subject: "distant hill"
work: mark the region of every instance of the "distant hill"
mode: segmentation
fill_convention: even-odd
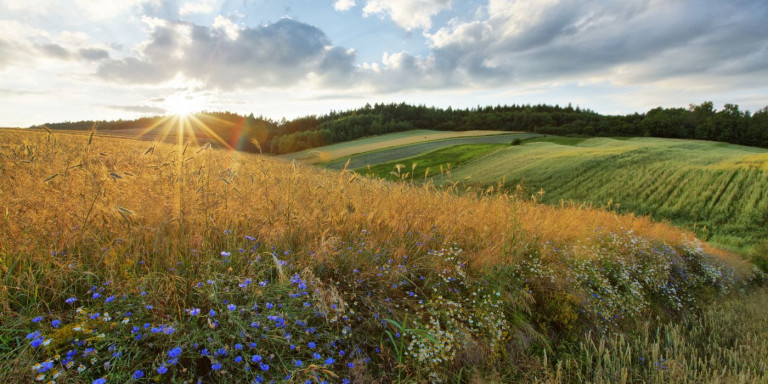
[[[601,115],[590,110],[572,106],[526,105],[499,105],[464,109],[440,108],[399,104],[367,104],[361,108],[340,112],[333,111],[321,116],[312,115],[289,120],[276,121],[262,117],[244,116],[228,112],[208,112],[192,115],[186,122],[187,136],[251,152],[260,151],[265,153],[284,154],[381,134],[414,130],[464,131],[473,130],[518,131],[566,136],[591,137],[610,136],[681,138],[708,140],[760,147],[768,147],[768,106],[756,112],[742,111],[736,104],[725,104],[722,110],[716,110],[710,101],[687,108],[655,108],[643,114],[617,115]],[[135,120],[66,122],[45,124],[48,128],[89,130],[95,125],[99,130],[176,142],[179,123],[184,120],[174,116],[154,116]]]

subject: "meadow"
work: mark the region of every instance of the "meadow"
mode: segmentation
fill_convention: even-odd
[[[350,169],[364,168],[365,167],[416,156],[432,151],[457,145],[472,144],[494,144],[509,143],[516,139],[521,139],[538,136],[537,134],[521,133],[491,135],[476,137],[469,137],[451,138],[427,142],[396,146],[370,151],[347,157],[343,157],[332,161],[321,163],[322,166],[332,169],[342,169],[346,167]]]
[[[766,276],[739,256],[698,241],[693,233],[642,217],[576,204],[544,205],[498,184],[469,195],[450,188],[368,179],[348,171],[339,172],[263,156],[188,144],[178,145],[44,131],[4,130],[0,132],[0,273],[0,382],[120,383],[267,382],[741,382],[766,382],[767,323],[762,313],[768,293],[758,287]]]
[[[506,132],[494,131],[463,131],[447,132],[421,129],[373,136],[329,145],[286,154],[279,157],[290,160],[300,160],[310,163],[321,163],[343,158],[344,162],[350,156],[362,153],[422,142],[454,138],[484,136],[503,134]]]
[[[701,238],[746,254],[765,254],[768,247],[764,242],[768,235],[768,150],[714,142],[671,139],[638,138],[626,139],[594,138],[590,139],[549,137],[524,140],[522,145],[509,147],[478,159],[452,172],[450,181],[465,180],[468,185],[492,186],[503,180],[511,188],[521,185],[531,193],[543,191],[540,201],[551,204],[570,200],[602,206],[609,205],[621,212],[632,212],[638,215],[648,215],[657,220],[668,220],[674,224],[696,232]],[[435,183],[450,182],[447,177]]]

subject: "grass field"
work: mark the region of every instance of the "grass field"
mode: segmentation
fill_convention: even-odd
[[[96,136],[3,130],[0,139],[0,382],[134,383],[163,382],[429,382],[621,382],[623,377],[644,382],[765,382],[766,324],[759,320],[765,292],[742,296],[765,277],[737,256],[697,242],[691,233],[645,218],[577,205],[549,206],[535,203],[516,193],[459,194],[452,190],[363,178],[353,172],[336,172],[262,156],[195,146],[180,146]],[[700,346],[718,345],[714,351]]]
[[[452,180],[466,180],[468,184],[490,186],[504,180],[508,186],[523,185],[531,194],[543,189],[541,201],[554,204],[567,200],[605,205],[609,203],[620,210],[667,220],[695,231],[713,242],[749,252],[768,236],[768,150],[720,143],[683,140],[638,138],[621,140],[604,138],[585,139],[571,138],[535,138],[524,141],[524,145],[508,147],[453,171]]]
[[[372,166],[356,169],[355,171],[363,175],[395,180],[406,179],[426,179],[432,175],[450,172],[451,168],[461,166],[475,158],[508,146],[510,144],[462,144],[435,150],[418,156],[382,163]]]
[[[357,154],[394,147],[445,139],[495,135],[510,133],[499,131],[465,131],[453,132],[426,130],[413,130],[411,131],[393,133],[359,139],[301,151],[280,156],[282,158],[291,160],[295,159],[311,163],[318,163],[327,162],[343,158],[345,162],[347,158]]]
[[[468,137],[456,138],[404,145],[397,146],[358,154],[350,157],[344,157],[330,162],[322,163],[322,166],[332,169],[342,169],[347,163],[349,159],[348,169],[356,169],[388,162],[395,161],[421,155],[428,152],[457,145],[470,144],[496,144],[509,143],[516,138],[523,139],[536,136],[535,134],[519,133],[505,133],[497,135],[478,137]]]

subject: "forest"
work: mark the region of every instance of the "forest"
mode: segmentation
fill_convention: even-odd
[[[655,108],[643,114],[637,113],[625,115],[602,115],[590,110],[572,106],[528,105],[502,105],[460,109],[417,106],[401,103],[365,105],[361,108],[341,112],[333,111],[321,116],[311,115],[293,119],[276,121],[262,116],[245,116],[228,112],[201,112],[190,117],[193,121],[208,127],[209,133],[214,133],[232,146],[245,151],[283,154],[373,135],[419,129],[451,131],[480,130],[522,131],[565,136],[592,137],[606,136],[615,137],[650,137],[710,140],[757,147],[768,147],[768,106],[753,113],[730,103],[718,111],[710,100],[697,105],[692,104],[687,108]],[[84,129],[113,130],[143,128],[173,124],[175,120],[160,115],[131,120],[48,123],[44,125],[52,129]]]

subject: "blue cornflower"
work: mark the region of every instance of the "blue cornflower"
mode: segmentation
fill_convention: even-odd
[[[30,344],[33,348],[35,348],[43,344],[44,340],[43,338],[34,338]]]
[[[143,377],[144,375],[144,371],[140,370],[136,370],[133,374],[133,378],[135,379],[139,379]]]
[[[182,351],[181,347],[173,347],[168,353],[169,357],[174,358],[178,357],[181,353]]]
[[[222,251],[221,254],[221,256],[228,257],[229,257],[231,253],[226,251]]]
[[[213,363],[211,367],[214,370],[220,370],[222,367],[222,363],[217,361]]]
[[[316,352],[313,354],[313,358],[318,360],[322,358],[321,357],[320,353]]]
[[[240,363],[242,360],[243,359],[242,356],[239,356],[235,357],[234,361],[237,363]]]
[[[300,360],[296,360],[295,362],[295,366],[298,367],[302,366],[303,364],[304,363]]]
[[[165,374],[168,370],[168,368],[164,365],[161,366],[157,368],[157,372],[160,374]]]
[[[64,301],[68,304],[74,303],[77,299],[75,297],[71,297],[67,299]]]
[[[227,307],[227,308],[229,311],[233,311],[237,308],[235,304],[229,304]]]
[[[331,364],[335,363],[335,359],[332,358],[332,357],[328,357],[330,358],[326,359],[324,363],[327,365],[331,365]]]
[[[32,319],[33,324],[34,323],[37,323],[41,321],[42,321],[43,317],[44,316],[39,316]]]
[[[228,354],[227,350],[223,348],[219,348],[215,353],[217,355],[223,356],[227,356]]]
[[[243,345],[239,343],[238,343],[234,345],[234,348],[237,350],[241,350],[243,349]]]
[[[347,364],[348,368],[354,368],[355,364],[354,366],[354,363],[350,362]]]
[[[253,355],[251,359],[252,362],[260,362],[262,360],[262,356],[261,356],[257,354],[255,355]]]
[[[264,363],[261,363],[260,365],[260,369],[263,371],[268,371],[270,367],[270,366]]]
[[[108,303],[109,303],[115,300],[116,296],[112,295],[114,296],[110,296],[105,299],[105,302]]]
[[[190,315],[195,316],[199,314],[200,313],[200,309],[198,308],[192,308],[189,312]]]
[[[100,293],[94,293],[92,296],[93,299],[97,299],[102,296],[101,295]]]
[[[316,346],[317,345],[313,342],[309,342],[308,345],[308,347],[314,349]]]
[[[151,305],[147,305],[144,307],[148,310],[154,309],[153,308],[153,306]]]
[[[275,306],[270,302],[267,302],[265,305],[267,309],[271,309]]]
[[[36,338],[40,336],[40,332],[39,331],[35,331],[35,332],[30,333],[26,335],[26,339],[32,339]]]
[[[201,351],[201,355],[205,356],[209,356],[209,352],[207,348],[205,348]]]
[[[104,378],[98,378],[93,381],[92,384],[106,384],[107,380]]]
[[[216,312],[212,309],[210,309],[209,312],[209,316],[214,317],[216,316]]]

